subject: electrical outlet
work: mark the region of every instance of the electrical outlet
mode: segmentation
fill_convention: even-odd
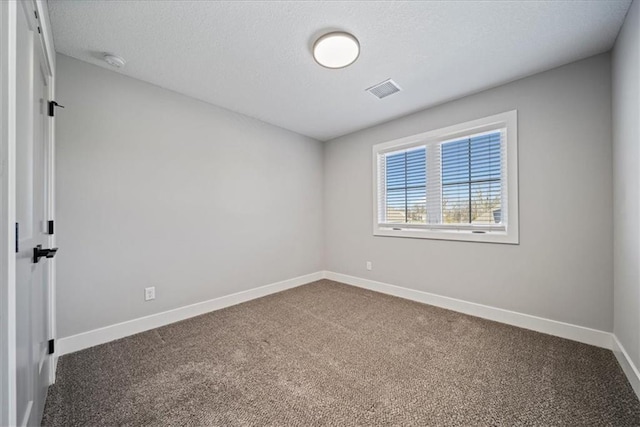
[[[145,301],[155,300],[155,287],[148,287],[146,288],[145,289]]]
[[[366,269],[370,271],[372,270],[372,263],[371,261],[367,261],[366,264]]]

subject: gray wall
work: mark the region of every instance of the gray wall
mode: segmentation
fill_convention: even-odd
[[[323,264],[322,217],[322,143],[311,139],[64,56],[58,56],[57,100],[67,107],[57,112],[57,230],[59,247],[57,291],[58,337],[62,337],[322,270]],[[143,287],[156,286],[157,300],[144,303]]]
[[[630,356],[636,366],[640,366],[640,230],[639,226],[640,216],[639,200],[640,196],[640,88],[639,84],[640,78],[640,32],[639,0],[633,2],[615,46],[612,58],[613,88],[612,99],[613,112],[614,222],[614,303],[615,321],[614,332]]]
[[[524,79],[327,142],[324,147],[317,141],[64,56],[58,56],[57,99],[68,108],[57,113],[58,269],[58,336],[63,337],[324,269],[603,330],[613,331],[613,225],[610,57],[604,54]],[[508,245],[379,237],[372,236],[371,145],[385,141],[510,110],[519,111],[520,245]],[[156,286],[157,300],[143,302],[143,287]],[[373,261],[373,271],[365,270],[365,261]],[[627,173],[637,173],[637,164]]]
[[[325,265],[327,270],[366,278],[606,331],[613,330],[612,176],[610,55],[603,54],[411,115],[328,142],[325,146]],[[519,151],[520,245],[512,245],[382,237],[372,236],[372,145],[394,139],[507,111],[518,109]],[[365,270],[365,261],[373,261],[373,271]]]

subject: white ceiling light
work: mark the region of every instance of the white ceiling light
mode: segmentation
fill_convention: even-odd
[[[354,62],[359,57],[360,48],[358,40],[351,34],[344,32],[333,32],[324,35],[317,40],[313,47],[313,55],[315,60],[321,65],[325,67],[334,69],[346,67]]]
[[[125,65],[126,61],[121,57],[115,55],[109,54],[104,54],[104,60],[110,65],[117,68],[121,68]]]

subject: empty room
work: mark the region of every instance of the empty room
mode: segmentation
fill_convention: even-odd
[[[640,426],[640,0],[421,1],[2,0],[0,12],[0,426]]]

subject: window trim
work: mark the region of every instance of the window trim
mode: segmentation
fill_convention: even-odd
[[[519,244],[518,183],[518,156],[517,109],[491,116],[413,135],[374,145],[372,149],[373,201],[373,236],[379,236],[433,239],[512,244]],[[444,142],[474,134],[505,128],[506,176],[507,194],[506,198],[507,204],[506,226],[504,231],[498,230],[489,230],[493,225],[456,225],[432,224],[427,227],[402,224],[397,224],[386,226],[379,224],[379,197],[378,192],[380,180],[379,171],[379,156],[391,152],[429,144]]]

